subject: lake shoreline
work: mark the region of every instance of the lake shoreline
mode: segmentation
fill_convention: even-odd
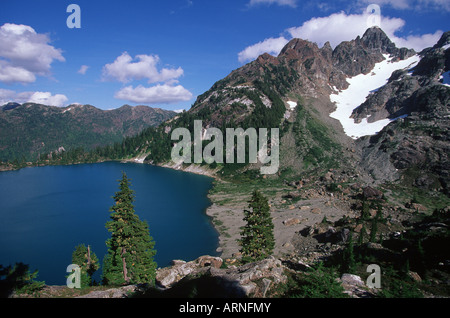
[[[3,231],[0,237],[0,245],[3,246],[1,263],[5,265],[22,262],[39,271],[41,277],[50,284],[58,283],[58,278],[52,278],[53,273],[70,263],[72,249],[78,244],[89,244],[98,256],[104,255],[104,242],[108,237],[104,225],[107,220],[108,210],[112,203],[110,199],[116,189],[115,183],[118,175],[124,170],[132,180],[133,188],[136,192],[136,212],[142,218],[146,218],[150,225],[150,233],[155,239],[159,257],[158,264],[165,267],[170,265],[172,261],[177,259],[189,261],[203,255],[217,256],[218,232],[206,211],[212,203],[208,196],[213,180],[208,177],[185,174],[154,165],[128,164],[116,161],[66,165],[47,165],[38,169],[21,169],[20,173],[15,172],[0,174],[0,188],[4,190],[4,195],[10,199],[0,204]],[[45,253],[40,253],[26,237],[39,238],[39,249],[54,238],[58,238],[58,253],[64,258],[63,263],[59,260],[49,264]],[[83,219],[70,217],[87,213],[94,218],[88,225],[84,223]],[[18,235],[24,225],[28,231],[26,236]],[[38,218],[39,222],[22,222],[21,220]],[[7,247],[10,242],[20,247],[16,249]],[[15,228],[10,224],[23,224],[21,228]],[[35,209],[23,208],[34,205]],[[146,172],[153,173],[151,178]],[[166,228],[175,231],[166,232]],[[18,191],[22,186],[25,191]]]
[[[236,230],[232,231],[233,235],[230,237],[229,231],[223,231],[224,228],[229,229],[236,229],[236,227],[242,226],[242,219],[224,216],[230,210],[243,210],[246,206],[239,203],[237,207],[229,206],[222,206],[218,204],[219,199],[228,193],[211,193],[215,188],[214,182],[212,187],[207,195],[207,197],[211,203],[206,209],[205,213],[210,219],[212,226],[218,234],[218,245],[216,251],[220,257],[230,257],[239,251],[239,247],[237,241],[240,237],[236,234]],[[24,168],[29,168],[51,166],[64,166],[103,163],[108,162],[131,163],[148,165],[205,176],[212,178],[217,182],[224,182],[217,174],[218,170],[210,169],[206,167],[195,164],[186,165],[181,163],[173,163],[155,164],[151,162],[145,162],[145,156],[139,156],[128,159],[115,159],[101,160],[93,162],[79,162],[67,164],[59,164],[55,163],[28,165],[17,168],[10,166],[5,170],[0,170],[0,172],[4,172],[20,170]]]
[[[218,245],[216,251],[219,255],[212,255],[224,258],[230,258],[239,253],[240,248],[238,244],[238,240],[240,237],[238,229],[243,225],[243,214],[239,217],[230,216],[227,212],[231,210],[240,214],[239,211],[243,212],[246,205],[239,201],[237,202],[237,206],[233,206],[229,205],[225,206],[218,204],[219,200],[224,196],[228,196],[228,193],[211,193],[216,190],[214,183],[207,196],[211,203],[210,207],[207,207],[205,213],[211,220],[211,224],[218,234]],[[175,163],[155,164],[142,161],[140,157],[124,160],[120,162],[147,164],[174,170],[206,176],[212,178],[217,182],[225,182],[217,174],[217,170],[211,169],[195,164],[185,165],[181,163]]]

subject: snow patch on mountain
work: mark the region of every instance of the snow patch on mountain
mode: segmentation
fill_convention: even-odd
[[[330,100],[336,104],[336,111],[330,114],[331,117],[340,120],[346,134],[355,139],[363,136],[376,134],[380,131],[393,120],[389,119],[379,120],[372,123],[368,122],[367,118],[362,119],[360,123],[356,123],[351,117],[353,110],[365,102],[368,95],[385,85],[393,72],[399,69],[410,69],[416,65],[420,60],[419,56],[415,55],[407,59],[395,62],[386,53],[385,58],[382,62],[375,64],[373,70],[367,74],[361,74],[348,79],[349,87],[335,94],[330,94]]]
[[[287,102],[289,105],[291,110],[292,110],[297,106],[297,102],[291,101],[287,101]]]

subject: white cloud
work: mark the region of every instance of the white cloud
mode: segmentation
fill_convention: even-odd
[[[64,106],[68,99],[65,95],[59,94],[53,95],[49,92],[34,92],[30,97],[28,101],[29,102],[37,103],[45,105],[56,106],[60,106],[58,107]]]
[[[362,36],[370,25],[369,14],[347,14],[343,12],[339,12],[326,17],[312,18],[299,27],[294,27],[287,30],[288,33],[294,38],[301,38],[315,42],[321,47],[327,40],[334,47],[344,41],[348,41],[354,39],[358,36]],[[398,18],[388,18],[382,17],[380,26],[387,35],[392,38],[391,36],[405,25],[405,21]]]
[[[181,67],[175,68],[164,68],[158,69],[158,65],[161,59],[156,55],[138,55],[133,59],[126,51],[112,63],[105,65],[103,69],[103,78],[117,80],[123,83],[127,83],[131,81],[145,79],[150,83],[160,83],[154,86],[146,87],[139,85],[137,87],[129,86],[124,87],[115,93],[114,98],[124,100],[136,103],[155,104],[161,103],[164,104],[173,103],[190,100],[193,94],[180,85],[176,85],[179,77],[183,75],[184,71]]]
[[[181,67],[175,69],[163,68],[159,71],[156,65],[161,61],[157,55],[137,55],[134,60],[127,52],[122,53],[113,63],[105,65],[103,69],[103,73],[104,79],[113,79],[125,83],[135,80],[147,79],[149,83],[164,82],[176,79],[183,75],[184,71]]]
[[[359,14],[348,15],[342,12],[331,15],[327,17],[315,18],[306,21],[302,26],[291,28],[287,30],[292,37],[306,39],[315,42],[321,47],[326,41],[330,41],[331,45],[334,47],[343,41],[348,41],[354,39],[358,36],[362,36],[370,25],[370,15],[365,13]],[[413,35],[405,37],[400,37],[396,35],[405,25],[405,21],[399,18],[381,17],[380,27],[393,42],[399,47],[405,47],[412,48],[419,51],[427,47],[433,46],[439,39],[443,32],[439,30],[433,34]]]
[[[85,75],[87,71],[89,68],[90,67],[86,65],[82,65],[78,71],[77,73],[84,75]]]
[[[6,23],[0,27],[0,81],[7,83],[30,83],[36,81],[36,75],[40,76],[49,74],[51,65],[54,60],[65,61],[60,49],[57,49],[48,43],[51,41],[47,35],[38,33],[30,26]]]
[[[256,58],[260,55],[264,53],[268,53],[274,55],[278,55],[282,48],[288,43],[287,39],[283,37],[277,38],[270,38],[256,44],[250,46],[245,49],[238,54],[238,58],[241,63],[252,60]]]
[[[116,92],[114,97],[118,99],[130,101],[135,103],[156,104],[163,104],[174,103],[182,101],[186,101],[190,100],[194,96],[190,92],[180,85],[174,86],[166,84],[161,85],[160,84],[150,87],[145,87],[140,85],[135,88],[131,86],[124,87],[120,91]]]
[[[0,89],[0,105],[3,105],[9,102],[25,103],[28,102],[37,103],[45,105],[63,107],[69,99],[65,95],[59,94],[53,95],[49,92],[23,92],[17,93],[16,91],[5,89]]]
[[[344,41],[349,41],[364,34],[367,28],[371,26],[370,22],[373,21],[368,13],[356,14],[348,14],[342,12],[323,17],[313,18],[305,22],[300,27],[293,27],[286,30],[290,37],[271,38],[250,46],[245,49],[238,54],[238,58],[240,62],[248,61],[256,58],[261,54],[265,52],[277,55],[283,47],[282,43],[294,38],[299,38],[311,41],[317,43],[319,47],[323,46],[328,40],[333,48]],[[400,32],[405,25],[404,19],[385,17],[381,16],[380,26],[390,39],[399,47],[405,47],[412,48],[419,51],[427,47],[433,46],[439,39],[443,32],[439,30],[432,34],[412,35],[404,37],[395,35]]]
[[[0,82],[9,83],[19,82],[20,83],[31,83],[35,81],[36,77],[34,73],[27,70],[21,67],[12,66],[7,61],[0,60]]]
[[[250,0],[249,5],[250,6],[258,5],[263,4],[276,4],[281,6],[285,6],[296,7],[297,5],[297,0]]]
[[[395,36],[395,35],[390,38],[395,44],[396,42],[397,47],[407,47],[412,48],[418,52],[425,48],[432,46],[438,42],[441,37],[443,33],[441,30],[439,30],[432,34],[426,34],[419,36],[412,35],[405,38],[400,38]]]

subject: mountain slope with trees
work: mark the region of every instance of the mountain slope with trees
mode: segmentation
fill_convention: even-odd
[[[70,105],[64,108],[30,103],[21,104],[9,103],[0,108],[0,161],[33,161],[48,153],[66,151],[81,147],[88,151],[100,146],[104,146],[116,142],[120,142],[124,137],[133,136],[150,126],[156,126],[162,122],[173,117],[176,113],[171,111],[143,106],[133,107],[126,105],[116,109],[104,111],[90,105]]]

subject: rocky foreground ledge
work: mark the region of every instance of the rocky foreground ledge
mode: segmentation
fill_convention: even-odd
[[[289,272],[305,272],[311,267],[301,262],[296,262],[279,259],[272,257],[259,261],[239,266],[230,265],[225,269],[223,258],[210,256],[202,256],[193,261],[174,260],[171,266],[157,269],[156,288],[149,288],[144,285],[131,285],[107,289],[96,289],[92,286],[92,291],[87,292],[80,290],[79,294],[75,289],[71,290],[65,286],[47,286],[35,297],[46,298],[56,298],[60,297],[71,298],[127,298],[150,297],[186,297],[182,290],[194,282],[197,290],[200,294],[208,290],[207,297],[214,298],[263,298],[276,296],[278,288],[287,283]],[[337,278],[345,289],[345,293],[354,298],[369,297],[373,295],[359,276],[344,273],[341,278]],[[13,294],[13,298],[21,298],[26,296]]]

